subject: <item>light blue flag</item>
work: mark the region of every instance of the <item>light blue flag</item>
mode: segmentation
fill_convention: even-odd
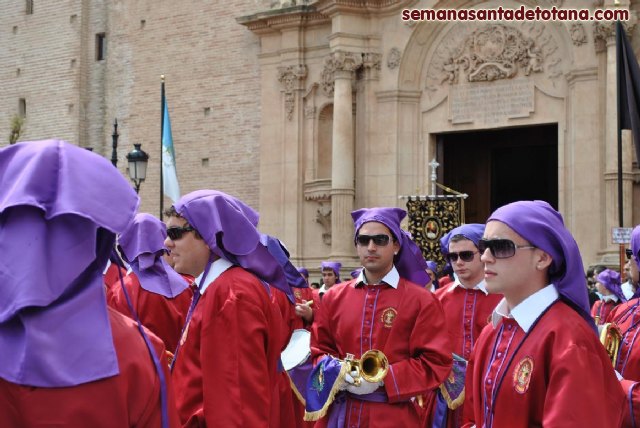
[[[179,200],[180,196],[180,192],[175,163],[175,154],[173,144],[170,120],[166,99],[164,101],[164,113],[162,136],[162,160],[163,166],[162,170],[163,186],[163,193],[175,202]]]

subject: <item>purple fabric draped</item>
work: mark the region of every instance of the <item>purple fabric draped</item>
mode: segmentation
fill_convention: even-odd
[[[188,287],[187,281],[179,274],[164,260],[163,256],[167,250],[163,243],[167,235],[165,224],[151,214],[141,213],[136,215],[125,231],[120,234],[118,241],[124,257],[132,270],[137,276],[143,289],[170,298],[176,297]]]
[[[640,271],[640,259],[639,255],[640,249],[640,224],[634,228],[632,232],[631,237],[630,247],[634,255],[635,255],[634,260]]]
[[[377,391],[369,394],[359,395],[352,394],[348,392],[344,391],[338,394],[337,394],[332,404],[329,415],[328,414],[327,428],[341,428],[345,426],[347,397],[362,401],[381,403],[388,402],[388,397],[384,391]]]
[[[174,206],[177,212],[187,220],[200,234],[209,247],[212,253],[246,269],[268,284],[284,292],[290,300],[295,299],[283,269],[277,261],[260,241],[260,234],[256,228],[259,218],[258,213],[238,199],[219,191],[211,190],[200,190],[188,194],[182,197]]]
[[[478,246],[478,242],[483,236],[485,226],[486,225],[482,224],[471,223],[462,225],[453,229],[447,234],[448,238],[446,246],[447,246],[447,254],[448,252],[448,248],[451,238],[457,235],[462,235],[467,239],[473,242],[476,247]]]
[[[550,255],[553,261],[549,269],[550,280],[556,287],[559,293],[570,305],[576,311],[595,329],[594,321],[590,314],[590,309],[582,259],[576,242],[570,232],[566,229],[561,214],[545,201],[520,201],[509,204],[497,209],[486,222],[499,221],[508,226],[533,245],[541,249]]]
[[[375,208],[367,208],[354,211],[351,213],[355,226],[355,237],[364,223],[373,221],[384,224],[391,232],[398,241],[400,245],[400,249],[398,253],[394,258],[394,264],[400,276],[418,285],[423,286],[430,282],[430,278],[426,272],[427,265],[420,249],[411,238],[409,233],[401,229],[400,223],[406,215],[406,211],[399,208],[385,207],[379,207]]]
[[[604,287],[615,295],[622,302],[626,302],[627,300],[624,296],[621,287],[621,279],[619,273],[610,269],[606,269],[597,275],[597,281],[604,285]]]
[[[97,154],[58,140],[19,143],[0,150],[0,299],[0,377],[12,383],[40,387],[62,387],[78,385],[118,374],[118,365],[112,339],[102,275],[115,240],[115,234],[123,231],[134,215],[139,199],[128,182],[111,163]]]

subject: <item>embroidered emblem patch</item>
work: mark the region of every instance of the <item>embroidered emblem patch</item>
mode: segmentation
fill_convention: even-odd
[[[294,295],[296,299],[301,299],[301,294],[300,290],[296,290],[298,289],[294,290]]]
[[[190,324],[187,324],[184,329],[184,330],[180,339],[180,346],[184,345],[185,342],[187,338],[189,327]]]
[[[381,320],[385,328],[391,328],[395,319],[397,315],[397,311],[393,308],[388,308],[383,311],[381,316]]]
[[[324,387],[324,370],[325,360],[324,360],[320,362],[321,366],[321,368],[317,371],[315,375],[312,379],[312,389],[316,391],[318,395],[323,391]]]
[[[522,394],[526,393],[529,388],[531,377],[534,367],[534,363],[531,357],[527,356],[517,364],[514,370],[513,379],[514,388],[518,393]]]

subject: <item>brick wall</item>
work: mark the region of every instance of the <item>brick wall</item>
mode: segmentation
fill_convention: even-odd
[[[126,153],[138,142],[151,157],[146,181],[141,188],[141,210],[158,215],[159,201],[160,115],[160,74],[166,75],[166,91],[171,118],[177,165],[182,194],[201,188],[214,188],[236,195],[258,209],[260,98],[258,55],[259,39],[244,27],[236,23],[235,18],[266,9],[269,1],[253,0],[180,2],[165,0],[139,0],[132,2],[117,0],[73,0],[67,1],[35,0],[34,15],[25,15],[25,2],[18,1],[4,6],[0,21],[0,147],[7,144],[10,119],[17,111],[19,98],[27,99],[27,119],[23,140],[57,137],[85,146],[90,146],[107,157],[111,158],[111,134],[114,117],[118,119],[120,135],[118,167],[126,174]],[[106,60],[95,60],[95,34],[106,33]],[[171,202],[165,198],[165,207]]]

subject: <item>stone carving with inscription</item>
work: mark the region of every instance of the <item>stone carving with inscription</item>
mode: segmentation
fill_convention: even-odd
[[[298,89],[298,82],[305,79],[307,75],[307,69],[306,65],[298,65],[294,66],[278,67],[278,81],[282,83],[285,96],[285,110],[288,120],[292,120],[295,104],[295,90]]]
[[[398,48],[394,47],[389,51],[389,53],[387,59],[387,66],[389,69],[393,69],[397,68],[400,64],[401,58],[402,55],[400,50]]]
[[[567,84],[563,79],[564,68],[563,56],[558,44],[545,23],[534,22],[513,25],[477,23],[472,25],[468,23],[455,23],[448,28],[433,52],[427,59],[425,88],[428,96],[435,103],[446,95],[446,87],[469,82],[489,82],[520,77],[540,75],[536,80],[555,92],[560,90]]]

